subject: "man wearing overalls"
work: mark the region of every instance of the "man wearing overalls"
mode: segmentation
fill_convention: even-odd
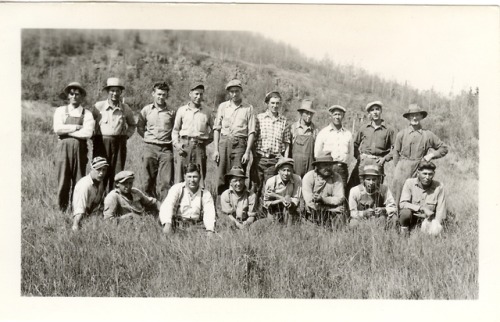
[[[65,211],[67,209],[76,184],[85,174],[88,160],[87,155],[88,150],[87,145],[87,141],[92,135],[95,123],[91,113],[82,107],[81,103],[86,95],[86,91],[79,82],[73,82],[67,85],[59,97],[69,100],[68,105],[62,106],[57,108],[54,114],[53,125],[54,131],[58,136],[58,141],[56,149],[56,167],[58,175],[58,184],[57,191],[58,205],[61,211]]]
[[[294,169],[296,174],[302,178],[305,174],[313,169],[314,153],[314,144],[318,131],[315,125],[312,121],[312,118],[315,112],[313,108],[312,100],[304,99],[301,104],[298,110],[300,114],[300,119],[291,125],[292,144],[291,153],[295,163]]]

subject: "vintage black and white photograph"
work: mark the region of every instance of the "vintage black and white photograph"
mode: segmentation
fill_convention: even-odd
[[[18,280],[15,280],[22,302],[33,298],[116,298],[181,299],[480,300],[480,111],[484,93],[496,88],[483,71],[498,68],[498,6],[306,5],[306,4],[33,4],[26,8],[34,20],[16,25],[5,39],[18,39],[20,212],[9,216],[19,218]],[[220,302],[217,307],[247,305],[239,302]],[[495,145],[495,135],[490,133],[482,142]],[[489,110],[481,108],[481,117],[487,119]],[[41,17],[49,10],[53,21]]]

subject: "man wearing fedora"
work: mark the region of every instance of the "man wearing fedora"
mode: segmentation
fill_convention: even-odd
[[[313,168],[312,162],[314,161],[314,145],[318,130],[312,120],[312,118],[315,112],[312,100],[308,99],[304,99],[301,103],[301,106],[297,109],[300,115],[300,119],[291,125],[290,130],[292,138],[291,155],[295,162],[295,173],[302,177]]]
[[[275,90],[266,94],[264,101],[267,106],[266,111],[257,115],[256,120],[256,129],[255,134],[256,138],[255,153],[250,174],[255,191],[258,204],[262,193],[262,188],[269,178],[277,174],[275,167],[279,158],[288,157],[291,138],[290,128],[285,116],[279,113],[281,105],[281,94]]]
[[[334,171],[333,166],[335,162],[330,154],[318,156],[313,163],[314,169],[306,173],[302,181],[302,192],[306,208],[306,219],[321,225],[330,225],[336,222],[340,223],[344,223],[346,210],[344,205],[346,204],[343,181],[340,175]]]
[[[71,199],[70,190],[72,195],[76,184],[85,174],[88,160],[87,155],[87,140],[92,136],[95,123],[92,113],[86,110],[81,104],[87,93],[80,83],[76,82],[70,82],[64,89],[60,97],[68,100],[68,104],[57,108],[54,113],[53,124],[54,131],[58,136],[58,140],[56,150],[56,167],[58,176],[57,195],[58,205],[61,211],[65,211],[68,207]]]
[[[205,180],[207,173],[207,161],[206,146],[212,142],[213,138],[213,121],[209,107],[203,104],[203,98],[205,87],[203,83],[199,82],[195,82],[190,87],[189,97],[190,101],[185,105],[181,106],[177,111],[172,134],[172,140],[176,151],[175,166],[175,182],[178,183],[182,181],[184,176],[183,169],[188,163],[200,164],[201,174],[200,184],[205,187]]]
[[[421,121],[428,115],[427,111],[423,110],[418,104],[410,104],[407,112],[402,115],[409,121],[409,126],[397,133],[395,141],[393,155],[395,165],[394,176],[391,189],[395,196],[396,205],[399,205],[400,198],[402,189],[404,184],[407,179],[416,176],[417,168],[420,161],[424,160],[429,161],[443,157],[448,153],[448,148],[433,132],[422,128]]]
[[[241,167],[235,166],[226,174],[226,179],[229,183],[229,189],[223,192],[221,196],[221,210],[223,214],[227,216],[233,226],[239,229],[244,229],[249,227],[255,220],[255,194],[247,189],[245,182],[246,176],[244,171]]]
[[[161,201],[166,197],[168,191],[173,184],[174,162],[172,139],[172,134],[176,112],[168,106],[167,101],[169,93],[169,87],[167,83],[163,82],[158,82],[153,85],[152,93],[153,103],[144,106],[139,115],[137,123],[137,132],[143,138],[145,145],[144,155],[142,155],[143,171],[145,181],[144,188],[144,192],[148,195]]]
[[[353,158],[353,150],[352,135],[350,131],[344,128],[342,122],[346,112],[346,109],[342,106],[338,105],[334,105],[328,108],[330,115],[330,121],[329,125],[320,131],[316,139],[314,151],[316,157],[327,153],[331,155],[334,162],[333,167],[334,171],[340,175],[342,179],[345,193],[347,194],[347,183],[349,175],[348,167]]]
[[[383,103],[379,101],[375,101],[367,104],[365,109],[369,116],[370,121],[361,126],[354,140],[354,156],[357,160],[356,166],[353,170],[348,187],[356,187],[360,182],[360,169],[363,169],[365,165],[370,165],[374,164],[379,166],[382,176],[384,173],[384,164],[392,160],[393,156],[391,152],[394,144],[394,138],[395,134],[393,129],[387,126],[385,122],[382,118]]]
[[[107,176],[104,181],[104,185],[107,186],[107,191],[111,191],[114,186],[114,175],[124,169],[127,152],[127,140],[135,133],[136,125],[133,113],[129,106],[121,101],[122,93],[125,88],[120,79],[116,78],[108,78],[107,83],[103,90],[107,91],[108,96],[107,100],[97,102],[92,109],[92,113],[96,122],[93,140],[93,156],[100,156],[106,158],[109,163],[109,168]]]
[[[421,223],[421,231],[431,235],[438,235],[442,230],[442,223],[446,216],[446,199],[443,186],[440,182],[433,180],[436,167],[434,163],[425,160],[421,160],[418,165],[417,178],[410,178],[406,180],[401,194],[400,207],[400,215],[399,219],[401,232],[405,235],[409,235],[410,229],[414,228],[417,224]]]
[[[214,147],[213,158],[218,166],[217,175],[218,179],[217,186],[217,193],[220,194],[227,189],[224,176],[233,166],[240,166],[245,170],[250,159],[255,133],[255,120],[254,109],[251,104],[244,102],[242,96],[243,88],[240,80],[234,79],[229,81],[225,88],[230,98],[228,101],[223,102],[219,105],[214,123]]]
[[[150,210],[158,211],[161,203],[155,198],[147,196],[140,190],[133,187],[135,175],[132,171],[121,171],[115,175],[114,181],[115,189],[108,193],[104,200],[104,209],[103,211],[104,219],[115,219],[119,221],[127,219],[137,218],[145,215]]]
[[[395,217],[396,211],[396,207],[393,196],[387,186],[382,184],[382,179],[383,175],[379,165],[375,164],[365,165],[360,174],[362,183],[352,188],[349,195],[350,220],[349,227],[355,227],[367,220],[374,220],[384,225],[389,222]]]

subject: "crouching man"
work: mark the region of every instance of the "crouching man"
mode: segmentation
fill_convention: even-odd
[[[229,189],[223,192],[221,196],[221,210],[235,227],[239,229],[244,229],[249,227],[255,220],[255,210],[254,210],[256,195],[248,190],[245,184],[246,175],[242,167],[234,166],[225,176],[227,181],[229,181]]]
[[[193,163],[189,163],[184,170],[184,182],[178,183],[172,186],[168,192],[167,196],[161,205],[159,215],[160,221],[163,226],[163,232],[166,234],[172,234],[173,228],[179,230],[185,230],[190,227],[200,228],[202,222],[207,232],[207,235],[211,235],[214,231],[215,223],[215,212],[214,201],[209,191],[200,186],[201,172],[199,165]]]
[[[400,207],[400,219],[399,217],[401,233],[405,235],[409,235],[409,231],[420,223],[422,232],[432,235],[438,235],[442,230],[442,223],[446,216],[446,209],[445,192],[441,183],[433,179],[436,167],[435,164],[429,161],[422,160],[418,165],[417,174],[417,178],[411,178],[406,180],[401,194]]]
[[[278,174],[268,179],[265,185],[263,208],[264,208],[267,214],[267,218],[272,220],[290,225],[298,216],[297,208],[298,206],[301,193],[301,179],[299,175],[294,174],[294,160],[290,158],[280,158],[275,166],[278,172]]]
[[[77,182],[73,196],[73,221],[72,230],[79,230],[80,226],[80,222],[83,216],[87,216],[98,210],[103,200],[105,188],[103,184],[103,181],[107,173],[109,165],[105,158],[101,157],[95,157],[91,163],[91,169],[89,174],[81,179]]]
[[[133,172],[129,171],[122,171],[115,175],[114,180],[115,189],[110,192],[106,197],[104,201],[104,219],[111,219],[115,218],[120,221],[126,219],[138,218],[146,214],[147,211],[158,211],[160,204],[156,198],[148,197],[143,192],[138,189],[133,187],[135,176]]]
[[[362,183],[352,188],[349,195],[349,203],[351,219],[349,225],[352,228],[357,226],[362,222],[369,220],[378,222],[383,225],[392,221],[396,212],[396,207],[393,196],[386,185],[381,184],[383,176],[382,172],[379,166],[375,165],[365,165],[360,174]]]
[[[302,189],[306,208],[306,219],[320,225],[330,226],[331,225],[345,223],[345,209],[344,205],[345,201],[344,187],[342,178],[338,173],[334,172],[333,167],[334,161],[330,154],[318,157],[313,163],[315,169],[308,172],[303,179]]]

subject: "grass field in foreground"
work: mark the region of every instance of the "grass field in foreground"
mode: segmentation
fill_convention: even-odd
[[[302,225],[286,228],[278,226],[262,227],[245,232],[236,232],[221,226],[217,235],[209,239],[203,234],[176,235],[170,238],[163,237],[160,227],[153,218],[147,217],[142,220],[118,225],[104,222],[102,218],[92,217],[83,222],[83,229],[77,233],[72,233],[70,216],[56,211],[56,177],[53,156],[57,138],[51,131],[53,109],[32,104],[23,105],[22,134],[22,268],[21,291],[23,296],[73,296],[188,297],[338,298],[353,299],[363,298],[428,299],[478,299],[478,228],[477,161],[460,159],[452,152],[445,158],[436,162],[438,166],[436,178],[444,182],[446,188],[448,207],[456,216],[442,236],[434,238],[415,232],[408,240],[393,232],[369,226],[353,231],[347,229],[330,232],[314,226]],[[142,145],[141,138],[136,134],[129,141],[127,167],[138,174],[136,185],[141,186],[142,178],[140,174]],[[390,182],[392,165],[388,165],[386,182]],[[209,168],[213,171],[213,163],[209,161]],[[209,179],[215,172],[209,171]]]

